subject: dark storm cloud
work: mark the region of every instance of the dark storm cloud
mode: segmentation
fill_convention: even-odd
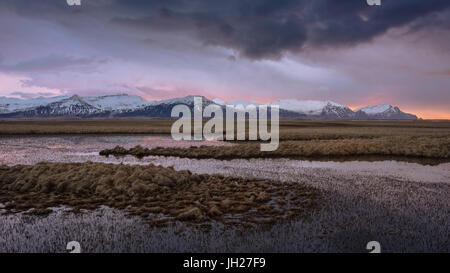
[[[66,5],[64,0],[44,0],[40,1],[6,0],[1,5],[22,15],[62,21],[66,27],[77,27],[84,16],[95,16],[103,19],[105,23],[112,22],[117,26],[128,27],[129,31],[170,32],[185,34],[206,44],[222,46],[239,51],[241,55],[254,59],[277,58],[283,53],[299,51],[306,47],[326,47],[347,46],[369,41],[390,29],[412,23],[432,13],[446,10],[450,5],[449,0],[382,0],[382,7],[367,6],[366,0],[242,0],[124,0],[82,1],[82,7],[74,9]],[[421,27],[436,27],[436,21],[422,20]],[[441,18],[441,25],[447,25],[450,18]]]
[[[410,23],[431,13],[442,11],[450,6],[450,1],[444,0],[433,0],[429,1],[417,0],[384,0],[381,7],[368,6],[365,0],[348,0],[344,1],[328,0],[285,0],[281,1],[267,0],[258,1],[252,0],[204,1],[129,1],[121,0],[117,2],[129,10],[145,10],[144,15],[140,12],[134,16],[121,16],[114,18],[115,22],[130,26],[146,28],[150,30],[187,32],[207,44],[223,46],[235,49],[247,57],[256,59],[278,57],[285,51],[298,51],[306,46],[323,47],[346,46],[368,41],[394,27],[398,27]]]

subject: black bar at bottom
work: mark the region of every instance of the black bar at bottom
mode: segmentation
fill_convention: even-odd
[[[423,255],[415,254],[249,254],[244,254],[0,254],[0,261],[2,265],[9,264],[18,270],[22,266],[27,266],[31,265],[35,268],[44,267],[48,269],[58,269],[61,273],[67,268],[80,271],[97,269],[102,271],[109,270],[127,269],[126,273],[133,272],[128,270],[139,269],[143,272],[262,272],[294,272],[315,271],[323,269],[330,269],[334,271],[338,269],[358,269],[362,272],[369,268],[372,270],[376,269],[385,270],[387,265],[391,266],[394,262],[401,265],[403,269],[424,265],[424,258],[429,265],[428,259],[435,266],[441,263],[445,265],[449,259],[449,254],[427,254]]]

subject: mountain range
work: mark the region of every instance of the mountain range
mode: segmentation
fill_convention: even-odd
[[[193,109],[195,96],[189,96],[157,101],[149,101],[139,96],[123,94],[113,94],[115,95],[71,96],[42,97],[27,99],[0,97],[0,119],[6,119],[10,118],[19,119],[62,118],[170,118],[172,107],[178,104],[184,104]],[[314,119],[337,120],[414,120],[419,118],[415,115],[402,112],[398,107],[386,104],[365,107],[353,110],[346,106],[331,101],[293,100],[278,100],[267,104],[268,108],[277,104],[280,108],[280,118],[289,119]],[[216,104],[222,107],[226,105],[242,105],[246,106],[250,104],[259,105],[257,102],[238,100],[227,102],[219,99],[209,100],[201,95],[204,108],[210,104]]]

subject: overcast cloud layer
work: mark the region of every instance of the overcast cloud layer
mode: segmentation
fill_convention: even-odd
[[[450,118],[450,0],[382,0],[382,6],[368,6],[365,0],[262,0],[204,0],[83,0],[80,7],[68,6],[65,0],[0,0],[0,95],[26,97],[68,94],[128,93],[156,99],[199,93],[210,98],[235,99],[239,98],[255,100],[262,102],[285,98],[331,100],[351,106],[390,103],[425,117]]]

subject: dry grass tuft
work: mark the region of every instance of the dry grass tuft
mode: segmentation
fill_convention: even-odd
[[[87,162],[88,163],[40,163],[33,166],[18,165],[9,167],[0,166],[0,203],[6,204],[5,209],[11,213],[22,211],[43,215],[51,211],[47,208],[63,205],[73,206],[75,212],[85,209],[94,209],[103,204],[114,208],[125,209],[132,215],[137,215],[147,219],[151,225],[160,225],[179,221],[203,224],[214,220],[229,225],[236,224],[250,226],[255,223],[269,223],[299,215],[303,212],[315,207],[318,195],[318,191],[297,183],[284,183],[261,180],[254,180],[216,175],[199,175],[186,171],[176,171],[172,168],[150,165],[145,166],[108,164]]]

